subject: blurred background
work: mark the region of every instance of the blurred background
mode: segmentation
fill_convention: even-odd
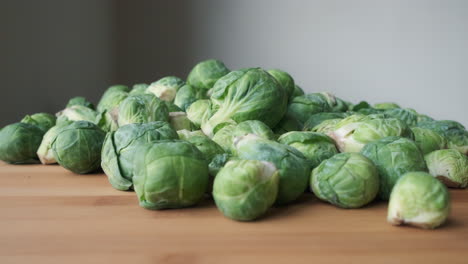
[[[468,126],[468,3],[463,0],[394,0],[390,1],[368,0],[195,0],[180,1],[40,0],[0,0],[0,83],[1,87],[0,126],[20,120],[25,114],[45,111],[54,113],[63,108],[70,97],[82,95],[96,103],[104,90],[113,84],[149,83],[167,75],[174,75],[185,78],[193,65],[198,61],[210,58],[220,59],[231,69],[252,66],[284,69],[308,92],[328,91],[353,102],[367,99],[370,103],[392,101],[439,119],[454,119]]]

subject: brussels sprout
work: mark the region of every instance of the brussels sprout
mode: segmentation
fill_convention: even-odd
[[[166,106],[167,106],[168,112],[184,112],[184,110],[183,110],[179,107],[173,103],[172,102],[164,101],[163,101]]]
[[[37,114],[30,115],[26,115],[21,121],[21,123],[26,123],[38,126],[41,129],[45,132],[55,125],[56,121],[56,117],[55,116],[48,113],[35,113]]]
[[[342,119],[344,118],[348,115],[344,113],[328,112],[322,112],[324,113],[319,113],[311,115],[307,120],[304,125],[303,129],[304,131],[308,131],[321,124],[323,121],[331,119]]]
[[[199,127],[211,117],[213,113],[211,106],[211,101],[207,99],[203,100],[198,100],[192,103],[186,110],[187,116],[190,121],[196,126]]]
[[[201,136],[205,136],[206,138],[206,135],[200,130],[191,131],[186,129],[181,129],[183,130],[178,130],[177,132],[179,139],[186,140],[191,137]]]
[[[293,132],[295,131],[284,134],[278,138],[278,142],[284,144],[288,145],[295,148],[301,152],[310,162],[310,163],[313,168],[319,165],[322,161],[331,157],[338,153],[333,140],[324,134],[312,132]]]
[[[194,102],[198,100],[207,98],[206,94],[206,90],[198,89],[195,88],[189,85],[184,85],[178,90],[176,95],[175,97],[174,104],[176,105],[184,111]]]
[[[443,120],[439,121],[423,121],[418,123],[416,127],[426,128],[437,132],[443,135],[447,139],[448,143],[448,147],[452,149],[456,149],[462,153],[468,156],[468,131],[465,130],[464,126],[459,123],[455,121],[447,120]]]
[[[201,152],[192,144],[188,142],[180,140],[162,140],[149,145],[143,146],[136,151],[134,167],[134,174],[133,181],[135,190],[141,206],[148,209],[182,208],[194,205],[202,198],[206,190],[208,183],[208,163]]]
[[[204,156],[208,162],[211,162],[214,157],[219,154],[224,154],[224,151],[222,147],[212,140],[205,135],[203,134],[201,135],[197,132],[193,133],[185,133],[185,134],[183,139],[191,143],[197,147]]]
[[[104,111],[97,114],[95,122],[96,125],[106,132],[109,132],[117,130],[118,126],[118,108],[115,108],[111,110],[104,110]]]
[[[357,113],[363,115],[382,115],[382,117],[386,117],[383,114],[385,110],[378,109],[372,108],[363,108],[354,113]]]
[[[456,150],[452,149],[446,149],[442,150],[437,150],[430,153],[425,156],[425,160],[429,169],[429,173],[443,182],[446,186],[450,187],[459,188],[466,188],[468,185],[468,158]]]
[[[66,106],[66,108],[76,105],[81,105],[89,108],[94,110],[95,108],[95,106],[84,97],[80,96],[76,96],[78,97],[74,97],[69,100]]]
[[[343,119],[339,118],[341,119],[330,119],[322,121],[322,122],[311,129],[312,132],[316,132],[325,134],[327,135],[332,132],[335,128],[336,124],[340,122]]]
[[[215,155],[209,164],[209,174],[213,179],[230,159],[231,161],[232,159],[232,157],[227,153],[222,153],[224,154],[219,154]]]
[[[429,121],[434,121],[434,119],[426,115],[422,114],[418,114],[417,119],[417,123]]]
[[[251,221],[263,215],[272,206],[276,199],[278,191],[279,181],[279,174],[274,164],[269,162],[253,160],[237,160],[228,162],[219,172],[215,179],[213,189],[213,197],[218,208],[226,217],[236,220],[243,221]]]
[[[127,86],[123,85],[116,85],[109,87],[105,92],[101,98],[97,106],[97,112],[101,112],[105,110],[111,110],[118,106],[128,95],[129,89]]]
[[[229,69],[224,65],[224,63],[218,60],[211,59],[207,60],[201,62],[194,66],[194,67],[189,74],[187,78],[187,83],[193,87],[198,90],[205,90],[205,92],[212,88],[217,80],[229,73]]]
[[[120,190],[127,190],[131,189],[133,185],[132,181],[135,161],[134,158],[140,146],[146,144],[166,139],[177,139],[178,137],[177,133],[170,127],[168,123],[160,121],[140,124],[130,124],[120,127],[117,131],[109,133],[106,136],[102,150],[102,160],[101,165],[109,180],[109,181],[114,188]]]
[[[282,85],[287,94],[288,98],[290,98],[294,92],[295,88],[295,83],[293,78],[288,73],[278,69],[272,69],[267,71],[270,75],[271,75],[277,80],[280,85]]]
[[[40,145],[38,149],[37,150],[37,155],[41,163],[45,165],[57,163],[57,162],[54,157],[52,149],[52,143],[55,139],[55,138],[62,128],[66,127],[67,126],[73,122],[74,121],[62,121],[51,128],[45,133],[43,137]]]
[[[415,141],[415,142],[418,146],[424,155],[436,150],[443,149],[447,148],[447,143],[445,137],[443,136],[439,133],[433,130],[417,127],[412,127],[411,129],[414,135]]]
[[[341,99],[341,98],[336,97],[335,100],[335,104],[331,105],[331,110],[334,112],[343,112],[348,111],[350,107],[350,103]]]
[[[151,94],[144,94],[142,95],[137,95],[129,96],[121,103],[119,107],[118,120],[118,125],[121,126],[132,123],[145,123],[155,121],[169,121],[168,110],[166,104],[158,98]]]
[[[365,101],[362,101],[357,104],[351,106],[349,110],[356,112],[363,109],[370,109],[368,108],[372,109],[372,107],[369,103]]]
[[[388,200],[393,187],[399,178],[405,173],[413,171],[428,171],[424,159],[424,157],[416,143],[409,139],[400,137],[387,137],[367,144],[361,151],[361,153],[372,161],[376,166],[379,173],[380,179],[379,197],[384,200]]]
[[[212,138],[212,140],[222,147],[225,151],[230,152],[231,152],[233,141],[233,133],[236,127],[235,125],[231,124],[225,126],[216,132],[216,133]]]
[[[398,104],[390,102],[385,102],[383,103],[377,103],[373,105],[373,108],[384,110],[399,108],[401,108]]]
[[[273,129],[274,133],[281,135],[282,134],[292,131],[298,131],[302,130],[302,125],[292,116],[287,113],[286,113],[280,121]]]
[[[443,184],[429,174],[424,172],[408,172],[400,178],[394,187],[390,197],[387,219],[392,225],[400,225],[405,224],[428,229],[432,229],[437,227],[444,223],[450,212],[450,202],[449,193]]]
[[[380,118],[372,116],[357,115],[353,115],[341,120],[341,121],[336,124],[334,130],[328,134],[328,135],[334,139],[340,152],[359,152],[364,146],[366,144],[379,139],[390,136],[399,136],[413,138],[413,134],[409,128],[404,122],[394,118]]]
[[[234,143],[236,152],[240,159],[257,160],[272,162],[278,168],[280,180],[278,195],[276,200],[276,204],[286,204],[295,200],[306,190],[311,169],[309,161],[297,150],[295,148],[266,139],[261,138],[252,134],[250,134],[245,136],[236,138]]]
[[[145,94],[147,89],[149,85],[144,83],[140,83],[138,84],[134,84],[131,91],[130,90],[129,95]]]
[[[231,72],[225,76],[221,78],[215,83],[211,97],[213,108],[217,110],[209,119],[208,121],[202,124],[202,129],[204,133],[211,137],[219,124],[235,122],[238,123],[247,120],[258,120],[263,122],[270,127],[274,127],[278,123],[285,113],[287,105],[287,95],[283,87],[269,74],[265,71],[259,68],[250,68]]]
[[[404,122],[409,126],[412,126],[417,124],[418,120],[418,114],[415,110],[411,109],[395,108],[394,109],[390,109],[385,111],[384,114],[388,117],[395,118],[400,120]]]
[[[323,200],[342,208],[359,208],[371,202],[377,195],[379,187],[379,178],[377,169],[371,161],[360,153],[340,153],[324,161],[316,168],[312,171],[310,184],[313,192],[319,199]]]
[[[72,121],[82,121],[95,122],[97,117],[97,112],[92,109],[82,105],[73,105],[73,106],[65,108],[65,109],[57,113],[57,123],[61,122],[65,120]]]
[[[187,114],[184,112],[170,112],[169,115],[169,121],[171,125],[176,131],[181,130],[191,130],[195,127],[187,117]]]
[[[172,102],[174,99],[179,88],[180,88],[185,85],[185,82],[181,79],[177,77],[173,76],[167,76],[155,82],[151,83],[148,87],[146,91],[147,93],[151,93],[162,100]]]
[[[304,124],[310,116],[317,113],[326,112],[330,112],[331,110],[328,99],[324,94],[320,93],[311,93],[313,94],[308,94],[301,96],[295,97],[290,103],[287,110],[287,115],[291,118],[296,119],[299,124],[300,128],[302,128]]]
[[[92,172],[99,169],[101,160],[101,149],[106,133],[93,123],[85,121],[76,121],[60,129],[52,143],[52,149],[55,160],[63,167],[75,173],[82,174]]]
[[[299,96],[304,95],[304,91],[303,90],[300,86],[296,85],[295,84],[293,92],[290,96],[289,101],[290,101],[295,97]]]
[[[9,124],[0,130],[0,160],[13,164],[18,164],[39,163],[36,152],[41,142],[44,132],[41,128],[32,124],[24,123],[20,123]]]

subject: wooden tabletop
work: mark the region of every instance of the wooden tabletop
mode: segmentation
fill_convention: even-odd
[[[305,194],[296,204],[280,208],[275,208],[265,217],[258,221],[246,223],[232,221],[222,216],[211,201],[207,199],[196,207],[187,209],[152,211],[140,208],[135,193],[113,190],[104,174],[76,175],[58,166],[28,165],[7,165],[0,162],[0,263],[87,263],[252,263],[438,263],[468,263],[468,190],[451,190],[452,212],[448,223],[439,229],[430,231],[407,227],[396,227],[386,223],[386,203],[376,202],[365,208],[352,210],[340,209],[319,201],[310,194]]]

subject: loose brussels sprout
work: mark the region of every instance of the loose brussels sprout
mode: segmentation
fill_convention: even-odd
[[[140,83],[138,84],[134,84],[131,91],[130,90],[129,95],[145,94],[147,89],[149,85],[144,83]]]
[[[166,139],[177,139],[178,137],[177,133],[172,129],[168,123],[160,121],[140,124],[130,124],[120,127],[117,131],[109,133],[106,136],[102,150],[102,160],[101,165],[109,180],[109,181],[114,188],[120,190],[130,190],[133,185],[134,158],[140,146],[146,144]]]
[[[148,87],[146,91],[147,93],[151,93],[162,100],[172,102],[174,99],[179,88],[180,88],[185,85],[185,82],[181,79],[177,77],[173,76],[167,76],[155,82],[151,83]]]
[[[292,116],[287,113],[286,113],[280,121],[273,129],[274,133],[279,135],[292,131],[298,131],[302,130],[302,126],[300,122],[299,122]]]
[[[417,124],[418,120],[418,114],[415,110],[411,109],[395,108],[387,110],[383,113],[388,117],[395,118],[400,120],[404,122],[409,126],[413,126]]]
[[[128,87],[124,85],[116,85],[109,87],[105,92],[101,98],[97,106],[97,110],[98,112],[102,112],[105,110],[111,110],[118,106],[128,95],[129,91],[130,91]]]
[[[290,101],[295,97],[299,96],[304,95],[304,91],[303,90],[300,86],[296,85],[295,84],[293,92],[290,96],[289,101]]]
[[[411,129],[414,135],[415,141],[415,142],[418,146],[424,155],[436,150],[443,149],[447,148],[447,143],[445,137],[443,136],[439,133],[433,130],[417,127],[412,127]]]
[[[78,97],[74,97],[69,100],[66,106],[66,108],[76,105],[81,105],[89,108],[94,110],[95,108],[95,106],[84,97],[80,96],[76,96]]]
[[[312,171],[310,184],[313,192],[319,199],[323,200],[342,208],[359,208],[371,202],[377,195],[379,187],[379,178],[377,169],[371,161],[360,153],[340,153],[324,161],[316,168]]]
[[[169,112],[181,112],[185,111],[183,110],[179,107],[173,103],[172,102],[164,101],[163,101],[167,107]]]
[[[65,127],[72,123],[74,121],[62,121],[51,128],[45,133],[43,137],[40,145],[38,149],[37,150],[37,155],[41,163],[45,165],[57,163],[57,162],[54,157],[52,149],[52,144],[60,130]]]
[[[30,115],[26,115],[21,121],[22,123],[26,123],[38,126],[41,129],[45,132],[55,125],[56,121],[56,117],[55,116],[48,113],[35,113],[37,114]]]
[[[468,156],[468,131],[465,130],[464,126],[459,123],[455,121],[447,120],[443,120],[439,121],[423,121],[418,123],[417,127],[425,128],[433,130],[443,135],[447,139],[448,143],[448,147],[452,149],[456,149],[462,153]]]
[[[0,130],[0,160],[13,164],[18,164],[39,163],[36,152],[41,142],[44,132],[41,128],[32,124],[24,123],[20,123],[9,124]]]
[[[251,221],[261,216],[272,206],[276,199],[278,191],[279,179],[279,174],[274,164],[269,162],[253,160],[237,160],[228,162],[219,172],[215,179],[213,189],[213,197],[218,208],[226,217],[236,220],[243,221]]]
[[[331,157],[338,153],[333,140],[324,134],[312,132],[289,132],[279,137],[278,142],[284,144],[288,145],[295,148],[301,152],[310,162],[312,168],[317,167],[322,161]]]
[[[113,110],[104,110],[104,111],[97,114],[95,124],[99,126],[104,132],[109,132],[117,130],[118,126],[118,108],[114,108]]]
[[[200,136],[206,136],[201,130],[189,131],[191,130],[181,129],[183,130],[178,130],[177,132],[179,139],[186,140],[191,137]]]
[[[468,185],[468,158],[456,150],[452,149],[446,149],[442,150],[437,150],[430,153],[425,156],[425,160],[429,169],[429,173],[443,182],[446,186],[450,187],[459,188],[466,188]]]
[[[295,88],[295,83],[293,78],[288,73],[278,69],[270,69],[272,70],[268,70],[268,73],[274,77],[278,82],[281,86],[282,85],[287,94],[288,98],[290,98],[294,92]]]
[[[158,98],[151,94],[144,94],[142,95],[137,95],[129,96],[121,103],[119,107],[118,120],[118,125],[121,126],[132,123],[145,123],[155,121],[169,121],[168,110],[166,104]]]
[[[387,221],[394,225],[400,225],[405,224],[428,229],[432,229],[437,227],[444,223],[450,212],[450,202],[449,193],[443,184],[429,174],[424,172],[408,172],[396,183],[391,194],[388,209]]]
[[[312,132],[316,132],[321,133],[328,135],[330,133],[335,129],[336,124],[337,124],[343,119],[341,118],[339,119],[330,119],[322,121],[322,122],[311,129]]]
[[[92,109],[82,105],[73,105],[73,106],[65,108],[65,109],[57,113],[57,123],[61,122],[65,120],[70,121],[82,121],[95,122],[97,117],[97,112]]]
[[[181,130],[190,130],[194,129],[194,125],[191,122],[187,117],[187,114],[184,112],[170,112],[169,115],[169,122],[171,125],[176,131]]]
[[[356,115],[351,115],[337,123],[333,131],[327,134],[334,139],[340,152],[359,152],[364,146],[366,144],[379,139],[390,136],[399,136],[413,138],[413,134],[409,128],[404,122],[394,118],[380,118],[372,116]]]
[[[386,111],[384,110],[372,108],[363,108],[354,113],[357,113],[363,115],[382,115],[382,117],[386,117],[382,114]]]
[[[214,157],[209,164],[209,174],[213,179],[230,159],[231,161],[232,159],[232,158],[228,153],[224,153],[222,154],[218,154],[214,156]]]
[[[212,88],[217,80],[229,73],[229,69],[224,65],[224,63],[218,60],[211,59],[207,60],[201,62],[194,66],[194,67],[189,74],[187,78],[187,83],[192,86],[198,90],[204,90],[205,92]]]
[[[334,105],[332,105],[332,109],[330,109],[334,112],[345,112],[349,110],[350,106],[351,103],[348,102],[343,100],[340,98],[336,97],[335,100],[336,101]]]
[[[399,108],[401,108],[398,104],[391,102],[385,102],[383,103],[378,103],[374,104],[373,108],[384,110]]]
[[[148,209],[182,208],[194,205],[202,198],[206,190],[208,182],[208,163],[202,153],[192,144],[188,142],[180,140],[162,140],[149,145],[143,146],[136,151],[134,167],[134,174],[133,181],[135,190],[141,206]]]
[[[194,102],[198,100],[207,98],[206,94],[206,90],[201,89],[197,89],[189,85],[184,85],[178,90],[176,95],[175,97],[174,104],[176,105],[184,111]]]
[[[197,147],[204,156],[208,162],[211,162],[212,160],[216,155],[223,154],[224,152],[223,148],[216,143],[205,135],[203,134],[201,135],[197,132],[193,133],[184,133],[183,139],[191,143]]]
[[[55,137],[52,143],[52,149],[55,160],[63,167],[75,173],[83,174],[95,171],[100,168],[101,156],[101,149],[106,133],[93,123],[85,121],[76,121],[62,128]]]
[[[429,121],[434,121],[434,119],[426,115],[422,114],[418,114],[418,116],[417,123]]]
[[[304,124],[310,116],[317,113],[326,112],[330,112],[331,110],[328,100],[324,94],[320,93],[314,93],[310,94],[307,94],[293,98],[288,107],[287,114],[290,118],[296,119],[302,129]]]
[[[311,169],[309,161],[297,150],[295,148],[269,140],[261,138],[250,133],[249,135],[241,137],[237,137],[234,143],[236,152],[240,159],[267,161],[273,163],[278,169],[280,178],[278,195],[276,200],[276,204],[286,204],[295,200],[306,190]]]
[[[342,119],[344,118],[348,115],[344,113],[330,112],[322,112],[324,113],[319,113],[311,115],[307,121],[305,123],[303,129],[305,131],[309,131],[315,127],[321,124],[323,121],[331,119]]]
[[[357,104],[352,105],[349,110],[350,110],[354,112],[361,111],[359,110],[366,109],[372,109],[372,107],[369,103],[365,101],[362,101]]]
[[[376,166],[379,173],[380,179],[379,197],[384,200],[388,200],[393,187],[399,178],[405,173],[413,171],[428,171],[424,159],[424,157],[417,145],[410,139],[399,137],[387,137],[382,139],[368,143],[361,151],[361,153],[372,161]]]
[[[202,129],[205,134],[212,137],[217,126],[223,123],[240,122],[247,120],[258,120],[263,122],[270,127],[274,127],[280,120],[283,116],[286,110],[288,97],[285,90],[272,76],[265,71],[259,68],[251,68],[231,72],[225,76],[221,78],[215,83],[211,97],[211,101],[216,112],[210,117],[208,121],[202,124]]]
[[[213,113],[211,106],[211,101],[207,99],[203,100],[198,100],[192,103],[186,110],[187,116],[192,123],[196,126],[199,127],[211,117]]]
[[[216,132],[216,133],[212,138],[212,140],[222,147],[226,152],[231,152],[233,141],[233,130],[234,132],[236,126],[232,124],[230,124],[225,126]]]

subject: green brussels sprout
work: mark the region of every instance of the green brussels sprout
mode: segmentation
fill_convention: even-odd
[[[415,110],[411,109],[398,108],[394,108],[394,109],[385,110],[384,113],[387,117],[394,118],[398,119],[404,122],[409,126],[413,126],[417,124],[418,120],[418,114]]]
[[[179,139],[186,140],[191,137],[200,136],[205,136],[206,138],[206,135],[200,130],[191,131],[186,129],[181,129],[183,130],[178,130],[177,132]]]
[[[149,85],[145,83],[140,83],[138,84],[134,84],[131,91],[130,90],[129,95],[145,94],[147,89]]]
[[[466,155],[468,155],[468,131],[466,131],[464,126],[459,123],[455,121],[447,120],[442,120],[440,121],[424,121],[420,122],[416,125],[417,127],[426,128],[437,132],[444,136],[447,140],[449,148],[457,150]]]
[[[437,132],[429,129],[417,127],[412,127],[411,129],[414,135],[415,141],[419,148],[424,155],[436,150],[443,149],[447,148],[447,142],[444,136]]]
[[[187,116],[192,123],[197,127],[201,127],[202,123],[206,122],[212,115],[213,114],[211,101],[207,99],[203,99],[205,100],[198,100],[192,103],[186,110]]]
[[[139,148],[135,156],[133,184],[141,206],[148,209],[182,208],[194,205],[202,198],[207,188],[209,176],[208,175],[208,163],[202,153],[192,144],[186,141],[178,140],[162,140]]]
[[[400,225],[405,224],[428,229],[432,229],[437,227],[444,223],[448,216],[450,211],[450,200],[449,193],[443,184],[426,172],[408,172],[400,178],[394,187],[390,197],[388,209],[387,221],[394,225]]]
[[[308,131],[312,130],[315,127],[321,124],[323,121],[331,119],[342,119],[346,117],[347,115],[346,113],[328,112],[322,112],[324,113],[319,113],[311,115],[307,120],[304,125],[303,129],[304,131]]]
[[[118,118],[118,125],[121,126],[132,123],[145,123],[155,121],[169,121],[169,116],[167,107],[165,103],[155,96],[151,94],[144,94],[142,95],[137,95],[129,96],[121,103],[119,107]]]
[[[187,133],[185,132],[183,137],[182,139],[187,141],[191,143],[197,147],[207,160],[209,162],[211,162],[213,158],[217,155],[222,154],[226,153],[225,152],[221,146],[220,146],[215,142],[204,134],[200,135],[199,132],[191,133]],[[180,130],[183,131],[185,130]]]
[[[30,115],[26,115],[21,121],[21,123],[26,123],[38,126],[41,129],[45,132],[55,125],[56,121],[56,117],[55,116],[48,113],[35,113],[37,114]]]
[[[233,133],[236,127],[236,126],[232,124],[228,124],[216,132],[212,139],[215,142],[220,146],[227,152],[231,152],[233,141]]]
[[[324,134],[312,132],[300,132],[292,131],[294,132],[289,132],[279,137],[278,142],[293,147],[302,153],[310,162],[312,168],[317,167],[322,161],[331,157],[338,153],[333,140]]]
[[[331,110],[334,112],[345,112],[349,110],[350,104],[349,102],[343,100],[343,99],[336,97],[335,100],[335,104],[331,106]]]
[[[160,140],[177,139],[178,137],[177,133],[172,129],[168,123],[161,121],[139,124],[130,124],[122,126],[116,131],[107,134],[102,149],[101,166],[113,187],[118,190],[130,190],[133,186],[133,175],[136,152],[139,150],[140,145],[156,142]]]
[[[252,134],[236,138],[234,143],[235,151],[240,159],[267,161],[273,163],[278,169],[280,178],[278,195],[276,200],[276,204],[286,204],[294,201],[306,190],[308,183],[311,169],[309,161],[299,151],[292,147],[270,140],[261,138]]]
[[[302,130],[302,125],[292,116],[287,113],[286,113],[280,121],[273,129],[274,133],[279,134],[283,134],[292,131],[298,131]]]
[[[173,103],[172,102],[164,101],[163,101],[166,106],[167,106],[168,110],[168,112],[184,112],[184,110],[183,110],[179,107]]]
[[[206,94],[206,90],[201,89],[197,89],[189,85],[184,85],[178,90],[174,100],[174,104],[184,111],[195,101],[207,98]]]
[[[111,110],[104,110],[104,111],[97,114],[95,122],[96,125],[106,132],[116,131],[118,128],[118,108],[115,108]]]
[[[128,95],[129,91],[130,91],[128,87],[124,85],[115,85],[110,87],[105,91],[105,92],[101,98],[97,106],[97,112],[101,112],[105,110],[111,110],[117,107]]]
[[[378,109],[372,108],[363,108],[354,113],[357,113],[363,115],[379,115],[383,114],[385,110]],[[385,117],[384,114],[383,117]]]
[[[55,160],[63,167],[75,173],[83,174],[95,171],[100,168],[101,156],[101,150],[106,133],[96,125],[87,121],[76,121],[60,129],[52,143],[52,149]]]
[[[410,129],[404,122],[394,118],[380,118],[372,116],[356,115],[351,115],[337,123],[333,131],[327,135],[334,139],[340,152],[359,152],[366,144],[379,139],[390,136],[399,136],[413,138],[413,135]]]
[[[302,128],[309,117],[314,114],[324,112],[330,112],[331,110],[328,98],[322,93],[313,93],[311,94],[307,94],[293,98],[288,107],[287,111],[287,115],[291,118],[296,119],[299,124],[300,128]]]
[[[378,192],[379,186],[379,178],[377,169],[371,161],[360,153],[340,153],[324,161],[312,171],[310,183],[312,192],[320,199],[342,208],[359,208],[373,201]]]
[[[417,119],[417,123],[429,121],[434,121],[434,119],[426,115],[422,114],[418,114]]]
[[[291,95],[290,96],[289,101],[290,101],[295,97],[299,96],[304,95],[304,91],[303,90],[300,86],[296,85],[295,84],[294,89]]]
[[[222,153],[224,154],[219,154],[215,155],[209,164],[209,175],[214,179],[219,172],[229,160],[232,160],[232,157],[227,153]]]
[[[430,153],[425,156],[425,160],[429,169],[429,173],[443,182],[446,186],[456,188],[466,188],[468,185],[468,157],[453,149],[445,149],[443,150],[437,150]]]
[[[65,109],[57,113],[57,123],[64,121],[82,121],[95,122],[97,117],[97,112],[92,109],[82,105],[73,105],[73,106],[65,108]]]
[[[372,142],[365,145],[361,152],[365,156],[371,160],[377,168],[380,178],[379,197],[384,200],[388,200],[393,187],[399,178],[407,172],[416,171],[427,171],[426,163],[425,163],[423,155],[415,142],[409,139],[400,137],[387,137]]]
[[[35,125],[21,122],[8,125],[0,130],[0,159],[11,164],[19,164],[38,163],[39,161],[36,152],[41,142],[44,132],[42,129]]]
[[[259,68],[251,68],[231,72],[225,76],[221,78],[215,83],[211,97],[211,101],[216,112],[206,122],[202,124],[202,129],[205,134],[212,137],[217,126],[223,123],[241,122],[247,120],[258,120],[263,122],[270,127],[274,127],[282,118],[286,110],[288,97],[284,89],[270,74]]]
[[[445,133],[446,137],[448,140],[448,147],[451,149],[455,149],[464,154],[464,155],[468,155],[468,131],[464,130],[450,130]]]
[[[273,69],[266,71],[271,75],[277,80],[280,85],[282,85],[289,99],[291,97],[295,89],[295,84],[294,80],[291,75],[288,74],[288,73],[278,69]]]
[[[381,103],[377,103],[373,105],[373,108],[383,110],[387,110],[392,109],[401,108],[398,104],[391,102],[385,102]]]
[[[148,87],[146,91],[147,93],[151,93],[162,100],[166,101],[173,102],[174,99],[179,88],[180,88],[185,85],[185,82],[181,79],[177,77],[173,76],[167,76],[155,82],[151,83]]]
[[[195,128],[195,127],[187,117],[187,114],[184,112],[170,112],[169,115],[169,122],[173,128],[177,131],[180,130],[191,130]]]
[[[213,192],[213,197],[218,208],[226,217],[240,221],[250,221],[256,219],[264,214],[272,206],[276,199],[278,191],[279,181],[279,174],[274,164],[269,162],[253,160],[237,160],[233,161],[229,161],[219,172],[214,181]]]
[[[357,104],[352,105],[349,110],[352,111],[356,112],[361,110],[364,109],[368,109],[368,108],[372,109],[372,107],[369,103],[365,101],[362,101]]]
[[[187,83],[193,87],[198,90],[202,90],[207,91],[213,87],[217,80],[221,78],[230,72],[228,68],[224,64],[224,63],[218,60],[211,59],[207,60],[201,62],[194,66],[194,67],[189,74],[187,78]]]
[[[330,119],[322,121],[322,122],[311,129],[312,132],[316,132],[321,133],[328,135],[330,133],[334,130],[337,123],[338,123],[343,119],[341,118],[337,119]]]
[[[89,108],[94,110],[95,108],[95,106],[89,101],[84,97],[80,96],[76,96],[78,97],[74,97],[69,100],[66,106],[66,108],[76,105],[81,105]]]
[[[42,139],[41,143],[38,149],[37,150],[37,155],[41,163],[45,165],[57,163],[57,162],[54,157],[52,149],[52,144],[60,130],[65,127],[72,123],[74,121],[65,121],[58,123],[47,131],[44,135]]]

